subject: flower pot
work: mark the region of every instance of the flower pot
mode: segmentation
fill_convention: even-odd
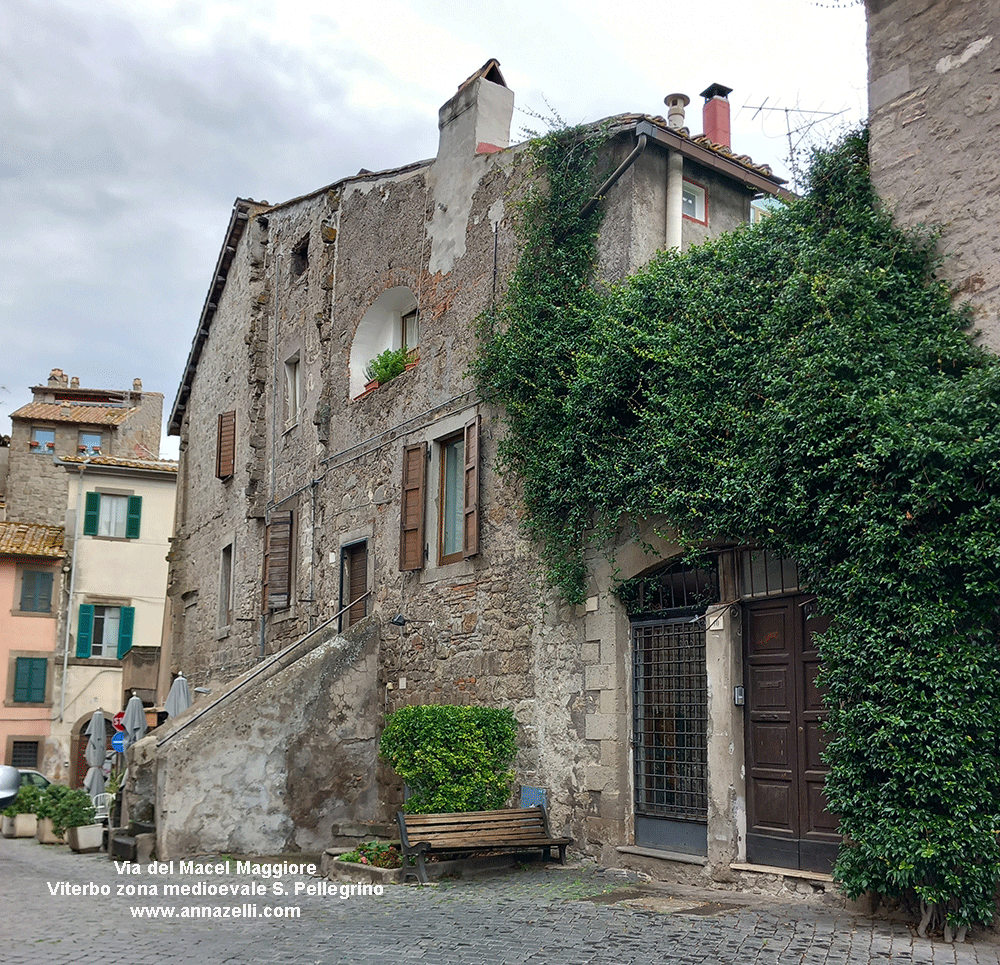
[[[38,842],[42,844],[59,844],[63,843],[63,838],[58,836],[54,833],[51,818],[39,818],[37,821],[37,828],[35,833],[35,837]]]
[[[72,850],[79,852],[97,851],[101,849],[103,842],[103,826],[95,824],[68,828],[66,832],[66,841]]]
[[[37,822],[36,815],[31,812],[10,817],[4,816],[2,826],[2,834],[4,838],[33,837],[36,832]]]

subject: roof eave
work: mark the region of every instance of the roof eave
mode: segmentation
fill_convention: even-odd
[[[782,186],[784,180],[773,176],[768,176],[737,161],[694,142],[688,137],[680,133],[653,123],[649,120],[641,120],[635,126],[636,135],[644,134],[651,139],[693,161],[743,184],[747,187],[759,192],[789,200],[793,199],[794,195]]]
[[[172,408],[167,430],[169,435],[179,434],[198,361],[208,336],[212,321],[223,292],[236,251],[252,213],[266,210],[268,206],[251,200],[239,198],[235,201],[224,242],[218,257],[212,282],[207,293],[179,388]]]

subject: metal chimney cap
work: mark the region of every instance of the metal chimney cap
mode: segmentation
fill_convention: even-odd
[[[674,105],[678,101],[681,108],[686,107],[690,102],[690,98],[686,95],[682,93],[673,93],[667,95],[664,99],[664,104],[669,107]]]
[[[698,95],[708,100],[717,97],[727,98],[733,89],[724,85],[718,83],[713,83]]]

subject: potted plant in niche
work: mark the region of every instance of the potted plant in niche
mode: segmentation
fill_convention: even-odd
[[[40,791],[34,784],[23,784],[19,789],[17,797],[8,807],[3,810],[2,835],[7,838],[18,837],[32,837],[36,834],[37,823],[36,812],[40,799]]]
[[[44,844],[52,844],[63,843],[62,836],[55,833],[53,821],[53,817],[60,801],[63,796],[69,793],[69,788],[63,785],[51,784],[42,791],[38,805],[36,809],[37,823],[35,837],[38,842]]]
[[[61,796],[53,811],[53,832],[60,837],[65,837],[67,843],[75,852],[94,851],[101,849],[103,839],[103,827],[94,823],[95,810],[90,796],[84,789],[74,789]]]
[[[404,346],[398,349],[387,349],[375,357],[367,366],[365,372],[368,382],[366,386],[366,391],[377,387],[388,382],[406,370],[408,358],[408,349]]]

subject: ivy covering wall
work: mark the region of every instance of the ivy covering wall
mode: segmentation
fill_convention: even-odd
[[[870,184],[865,131],[814,157],[807,195],[769,218],[682,254],[664,253],[620,286],[603,287],[593,279],[599,210],[581,220],[578,213],[593,189],[600,136],[568,129],[536,142],[540,178],[521,209],[524,250],[504,299],[483,322],[475,373],[481,394],[500,404],[507,420],[500,467],[520,477],[528,534],[539,542],[551,581],[571,603],[586,595],[585,548],[602,541],[618,516],[665,519],[692,550],[710,539],[752,543],[797,560],[805,583],[835,623],[820,641],[830,721],[828,797],[846,839],[835,872],[847,893],[916,897],[923,903],[925,928],[935,914],[952,926],[991,920],[1000,861],[997,839],[1000,804],[1000,653],[996,644],[1000,544],[1000,363],[973,345],[946,289],[934,280],[934,238],[928,233],[903,232],[881,207]]]

